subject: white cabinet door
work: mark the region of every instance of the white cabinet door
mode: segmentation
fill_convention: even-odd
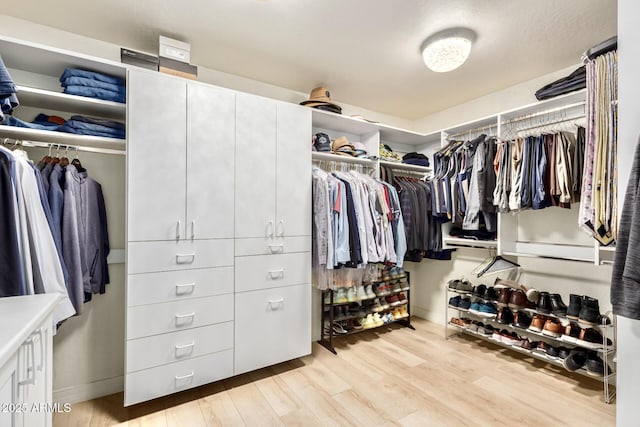
[[[128,241],[171,240],[179,236],[184,237],[186,195],[185,191],[186,161],[185,137],[186,133],[186,84],[183,79],[133,69],[129,71],[127,121],[128,143],[127,141],[128,211]]]
[[[249,292],[237,294],[235,302],[235,375],[239,374],[309,354],[311,350],[311,285],[307,284]]]
[[[235,195],[235,236],[240,238],[263,237],[275,234],[276,145],[276,101],[246,94],[238,93],[236,97],[236,110]]]
[[[312,204],[311,185],[311,113],[308,108],[286,103],[278,103],[277,110],[277,187],[276,236],[306,236],[311,235],[311,208]]]
[[[234,92],[220,88],[194,83],[188,83],[187,89],[187,198],[186,237],[191,239],[234,238],[234,190],[235,134],[235,96]]]

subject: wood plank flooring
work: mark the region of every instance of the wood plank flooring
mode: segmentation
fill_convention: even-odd
[[[122,393],[72,405],[71,413],[54,414],[54,427],[117,426],[205,427],[210,426],[323,426],[327,425],[356,426],[563,426],[615,426],[615,404],[603,404],[601,382],[575,374],[569,374],[561,369],[466,335],[456,335],[445,341],[443,327],[418,318],[412,320],[416,331],[396,325],[336,339],[337,357],[314,342],[312,354],[306,357],[124,409]]]

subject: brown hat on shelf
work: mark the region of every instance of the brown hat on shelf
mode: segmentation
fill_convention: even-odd
[[[310,94],[309,99],[300,103],[302,105],[314,108],[321,109],[334,112],[340,114],[342,110],[341,107],[334,103],[331,99],[329,90],[323,87],[317,87],[312,90]]]
[[[355,148],[353,144],[351,144],[345,136],[341,136],[337,138],[332,142],[332,153],[336,154],[348,156],[355,156]]]

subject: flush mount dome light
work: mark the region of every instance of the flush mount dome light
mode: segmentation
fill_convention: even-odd
[[[454,70],[463,64],[469,56],[473,42],[475,41],[475,33],[469,29],[463,28],[455,28],[441,31],[432,35],[425,40],[421,48],[423,59],[427,67],[435,72],[446,72]]]

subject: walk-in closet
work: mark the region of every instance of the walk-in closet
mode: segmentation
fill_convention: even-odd
[[[435,0],[290,2],[275,0],[231,2],[115,1],[107,5],[65,0],[60,3],[17,2],[0,15],[0,200],[0,427],[106,426],[407,425],[451,426],[486,425],[636,426],[640,310],[636,197],[640,171],[640,90],[639,5],[631,0],[440,2]]]

